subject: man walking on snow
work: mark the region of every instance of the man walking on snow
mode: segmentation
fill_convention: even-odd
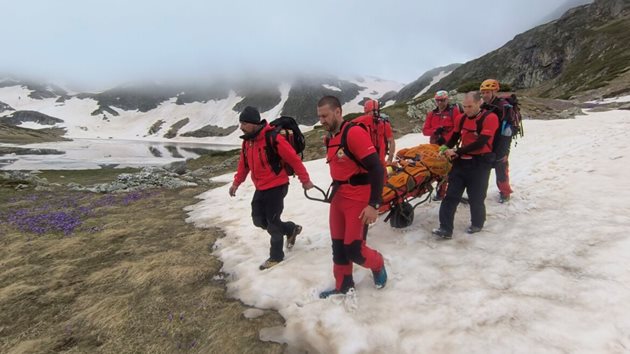
[[[384,175],[382,164],[368,133],[362,126],[344,121],[340,102],[335,96],[324,96],[318,103],[317,112],[320,122],[329,133],[326,140],[327,158],[333,183],[329,217],[330,231],[332,240],[333,270],[335,281],[335,288],[320,293],[320,298],[326,298],[335,294],[344,294],[354,287],[353,274],[353,262],[371,270],[375,286],[380,289],[386,285],[387,277],[383,256],[366,245],[367,225],[375,222],[378,216],[377,210],[380,206]]]
[[[449,149],[444,151],[445,155],[453,161],[453,167],[448,176],[449,183],[446,195],[440,206],[439,215],[439,228],[432,230],[433,234],[442,239],[451,239],[454,226],[454,219],[457,208],[465,189],[468,193],[471,218],[471,224],[465,231],[470,234],[481,231],[484,225],[486,217],[485,201],[492,164],[495,159],[493,151],[493,142],[498,126],[498,119],[495,113],[481,109],[481,99],[478,91],[466,94],[463,102],[464,114],[460,115],[456,121],[454,133],[447,145]],[[454,149],[460,140],[460,146]]]
[[[237,171],[232,185],[229,189],[230,196],[234,196],[240,184],[245,181],[247,176],[251,171],[251,179],[256,189],[251,203],[253,224],[258,227],[267,230],[271,237],[269,258],[259,266],[260,270],[268,269],[276,265],[284,259],[283,245],[285,236],[287,236],[287,248],[292,248],[298,235],[303,228],[291,221],[283,222],[281,216],[284,206],[284,199],[288,191],[289,179],[284,167],[278,173],[274,172],[269,162],[267,143],[265,137],[266,133],[272,129],[265,120],[261,120],[260,114],[256,108],[249,106],[244,109],[239,118],[243,142]],[[277,135],[277,152],[281,159],[292,168],[302,184],[304,189],[311,189],[313,185],[307,172],[300,158],[292,147],[282,134]]]
[[[499,202],[502,203],[509,201],[510,197],[513,192],[510,185],[509,176],[509,156],[511,139],[502,141],[503,145],[500,149],[495,149],[496,153],[496,161],[494,164],[496,179],[496,184],[500,192]],[[482,82],[480,86],[480,90],[484,103],[481,108],[493,111],[498,116],[500,128],[502,122],[506,121],[506,115],[508,111],[505,106],[509,104],[506,100],[496,96],[500,88],[498,80],[489,79]]]

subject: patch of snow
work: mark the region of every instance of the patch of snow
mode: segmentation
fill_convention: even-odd
[[[339,88],[338,87],[326,84],[322,84],[323,87],[330,90],[337,91],[341,92],[342,90]]]
[[[279,88],[281,95],[281,101],[273,108],[265,112],[261,112],[261,117],[270,121],[276,118],[280,117],[283,108],[285,104],[288,99],[291,87],[291,85],[287,83],[282,83]]]
[[[625,95],[627,96],[622,96],[597,100],[589,101],[586,103],[600,104],[619,103],[623,103],[630,102],[630,95]]]
[[[388,101],[384,104],[383,108],[387,107],[396,103],[396,100],[390,100]]]
[[[36,129],[50,128],[54,126],[49,125],[37,124],[39,123],[33,122],[23,122],[20,124],[16,126],[23,128],[32,129],[38,130]]]
[[[226,231],[226,237],[217,240],[215,253],[224,263],[223,271],[229,273],[228,292],[250,306],[277,309],[286,320],[286,326],[261,331],[261,338],[288,343],[290,349],[307,349],[312,352],[349,353],[374,352],[416,353],[429,352],[475,353],[496,352],[625,352],[630,346],[630,266],[630,162],[630,145],[625,142],[625,130],[618,127],[630,124],[630,111],[611,111],[590,114],[570,120],[524,121],[526,134],[512,150],[510,165],[514,194],[509,204],[499,204],[493,174],[486,202],[488,220],[483,231],[472,236],[463,233],[469,222],[469,206],[460,205],[456,216],[454,240],[440,242],[433,239],[430,229],[438,225],[439,203],[427,203],[416,208],[414,224],[400,231],[381,221],[371,228],[367,243],[385,255],[389,278],[387,286],[380,290],[374,288],[371,272],[355,265],[356,295],[319,300],[316,293],[333,286],[327,204],[306,200],[299,182],[293,179],[285,204],[284,220],[292,220],[305,227],[294,248],[278,266],[262,272],[257,267],[268,257],[269,237],[265,231],[253,227],[250,216],[250,202],[255,189],[249,180],[240,187],[236,197],[227,200],[229,184],[200,194],[201,202],[188,208],[190,221],[199,226],[220,226]],[[324,159],[305,163],[315,184],[325,188],[331,181]],[[396,146],[405,147],[427,142],[427,137],[413,133],[398,140]],[[233,173],[216,178],[231,182]]]
[[[357,96],[352,100],[342,105],[343,114],[363,112],[363,106],[359,103],[366,97],[373,99],[378,99],[386,93],[390,91],[398,91],[405,85],[398,82],[367,76],[361,82],[355,79],[346,80],[366,88],[359,92]]]
[[[248,309],[243,312],[243,316],[248,319],[254,319],[263,316],[265,312],[264,311],[260,309],[259,309],[252,308]]]
[[[425,87],[416,95],[413,97],[416,98],[424,94],[435,84],[452,73],[452,71],[447,72],[443,71],[442,70],[439,74],[433,77],[431,82]]]

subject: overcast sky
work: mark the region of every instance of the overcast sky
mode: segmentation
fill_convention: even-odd
[[[456,62],[466,62],[499,47],[519,33],[536,25],[566,3],[585,3],[589,0],[523,0],[487,2],[463,0],[438,1],[386,0],[249,0],[210,1],[194,0],[163,1],[159,0],[38,0],[1,0],[2,19],[0,25],[3,51],[0,57],[0,72],[22,75],[38,76],[60,81],[85,83],[91,86],[111,84],[144,78],[204,78],[220,73],[238,73],[244,71],[298,73],[322,72],[339,75],[372,75],[406,83],[412,81],[428,69]]]

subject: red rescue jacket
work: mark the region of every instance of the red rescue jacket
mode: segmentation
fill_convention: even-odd
[[[428,113],[423,128],[423,135],[430,136],[430,144],[437,144],[438,136],[434,134],[436,129],[442,127],[443,131],[442,136],[447,143],[453,134],[455,123],[455,118],[459,116],[461,113],[457,104],[449,104],[445,110],[440,113],[438,108]]]
[[[265,122],[263,127],[254,138],[243,141],[237,172],[234,177],[234,185],[238,186],[245,181],[247,176],[251,171],[251,178],[254,185],[257,190],[265,190],[289,183],[289,179],[285,170],[281,169],[280,173],[276,174],[272,169],[269,163],[266,150],[266,142],[265,133],[273,128]],[[281,160],[288,164],[293,168],[301,183],[307,183],[310,178],[300,158],[295,152],[293,148],[280,133],[277,137],[277,150]]]

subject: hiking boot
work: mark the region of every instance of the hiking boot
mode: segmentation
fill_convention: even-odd
[[[499,203],[505,203],[509,201],[510,199],[510,195],[508,195],[500,194]]]
[[[295,226],[292,233],[291,234],[287,236],[287,249],[291,249],[295,245],[296,239],[296,237],[300,234],[302,230],[302,226],[298,225],[295,225]]]
[[[263,263],[259,266],[260,271],[261,270],[265,270],[270,268],[280,263],[283,260],[275,260],[271,258],[269,258]]]
[[[355,288],[350,288],[345,291],[338,290],[336,289],[332,289],[324,291],[319,294],[319,298],[321,299],[325,299],[333,295],[344,295],[349,291],[354,289]]]
[[[436,236],[441,239],[448,240],[452,239],[452,232],[449,231],[440,227],[432,230],[432,234]]]
[[[375,271],[372,272],[373,274],[374,283],[377,289],[381,289],[381,288],[385,287],[387,280],[387,273],[384,264],[380,271],[377,272]]]
[[[471,225],[466,229],[466,233],[471,234],[473,234],[481,231],[482,229],[482,227],[479,227]]]

